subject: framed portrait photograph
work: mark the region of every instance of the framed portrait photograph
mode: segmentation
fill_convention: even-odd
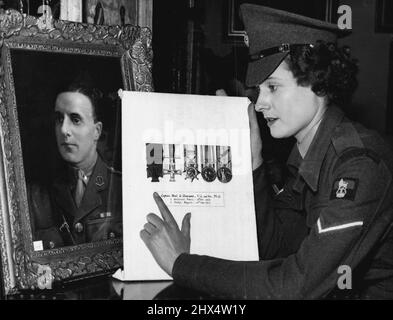
[[[232,42],[245,45],[247,40],[243,24],[240,18],[240,5],[244,3],[252,3],[303,15],[313,18],[319,19],[331,22],[337,21],[337,16],[338,0],[304,0],[293,2],[282,0],[228,0],[225,19],[227,32],[224,39],[228,42]]]
[[[123,265],[122,246],[122,216],[121,105],[118,93],[119,89],[135,91],[152,91],[151,64],[151,34],[148,29],[132,26],[98,26],[58,20],[54,20],[52,29],[41,28],[36,17],[22,15],[19,11],[10,10],[0,15],[1,43],[0,104],[1,137],[0,162],[0,247],[4,292],[8,294],[20,290],[34,288],[47,288],[66,282],[113,272]]]

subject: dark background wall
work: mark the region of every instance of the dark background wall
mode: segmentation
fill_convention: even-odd
[[[349,5],[352,9],[353,23],[353,33],[341,43],[351,45],[353,55],[359,59],[359,64],[360,68],[358,77],[359,81],[359,86],[354,96],[352,109],[348,111],[351,116],[368,127],[384,132],[391,132],[387,125],[392,126],[393,118],[387,119],[393,105],[388,106],[389,82],[389,68],[392,63],[390,56],[391,44],[393,40],[393,35],[388,33],[381,33],[376,31],[376,18],[377,0],[340,0],[341,3]]]

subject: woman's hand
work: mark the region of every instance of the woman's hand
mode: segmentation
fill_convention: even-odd
[[[262,152],[262,140],[260,135],[260,131],[257,119],[255,108],[253,103],[250,103],[248,110],[250,129],[250,137],[252,157],[252,170],[256,169],[263,163]],[[215,91],[217,96],[228,96],[224,89],[219,89]]]
[[[181,231],[179,228],[174,218],[162,199],[157,193],[153,193],[153,197],[159,209],[163,219],[152,213],[147,216],[147,222],[144,226],[144,229],[140,231],[140,236],[152,254],[156,261],[165,272],[172,276],[172,269],[177,258],[181,253],[190,253],[190,225],[191,213],[187,213],[183,218]]]
[[[251,104],[248,106],[248,110],[250,129],[250,138],[252,158],[252,170],[254,170],[258,168],[263,162],[262,153],[262,141],[261,137],[255,109],[253,103],[249,103]]]

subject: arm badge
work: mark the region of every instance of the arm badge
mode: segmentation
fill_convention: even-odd
[[[338,199],[354,201],[358,185],[358,179],[346,178],[342,178],[338,179],[334,182],[330,197],[330,200]]]

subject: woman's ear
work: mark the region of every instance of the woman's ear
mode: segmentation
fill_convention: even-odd
[[[322,98],[326,98],[325,97],[327,98],[327,95],[326,89],[321,88],[321,89],[315,91],[315,93],[318,97]]]

